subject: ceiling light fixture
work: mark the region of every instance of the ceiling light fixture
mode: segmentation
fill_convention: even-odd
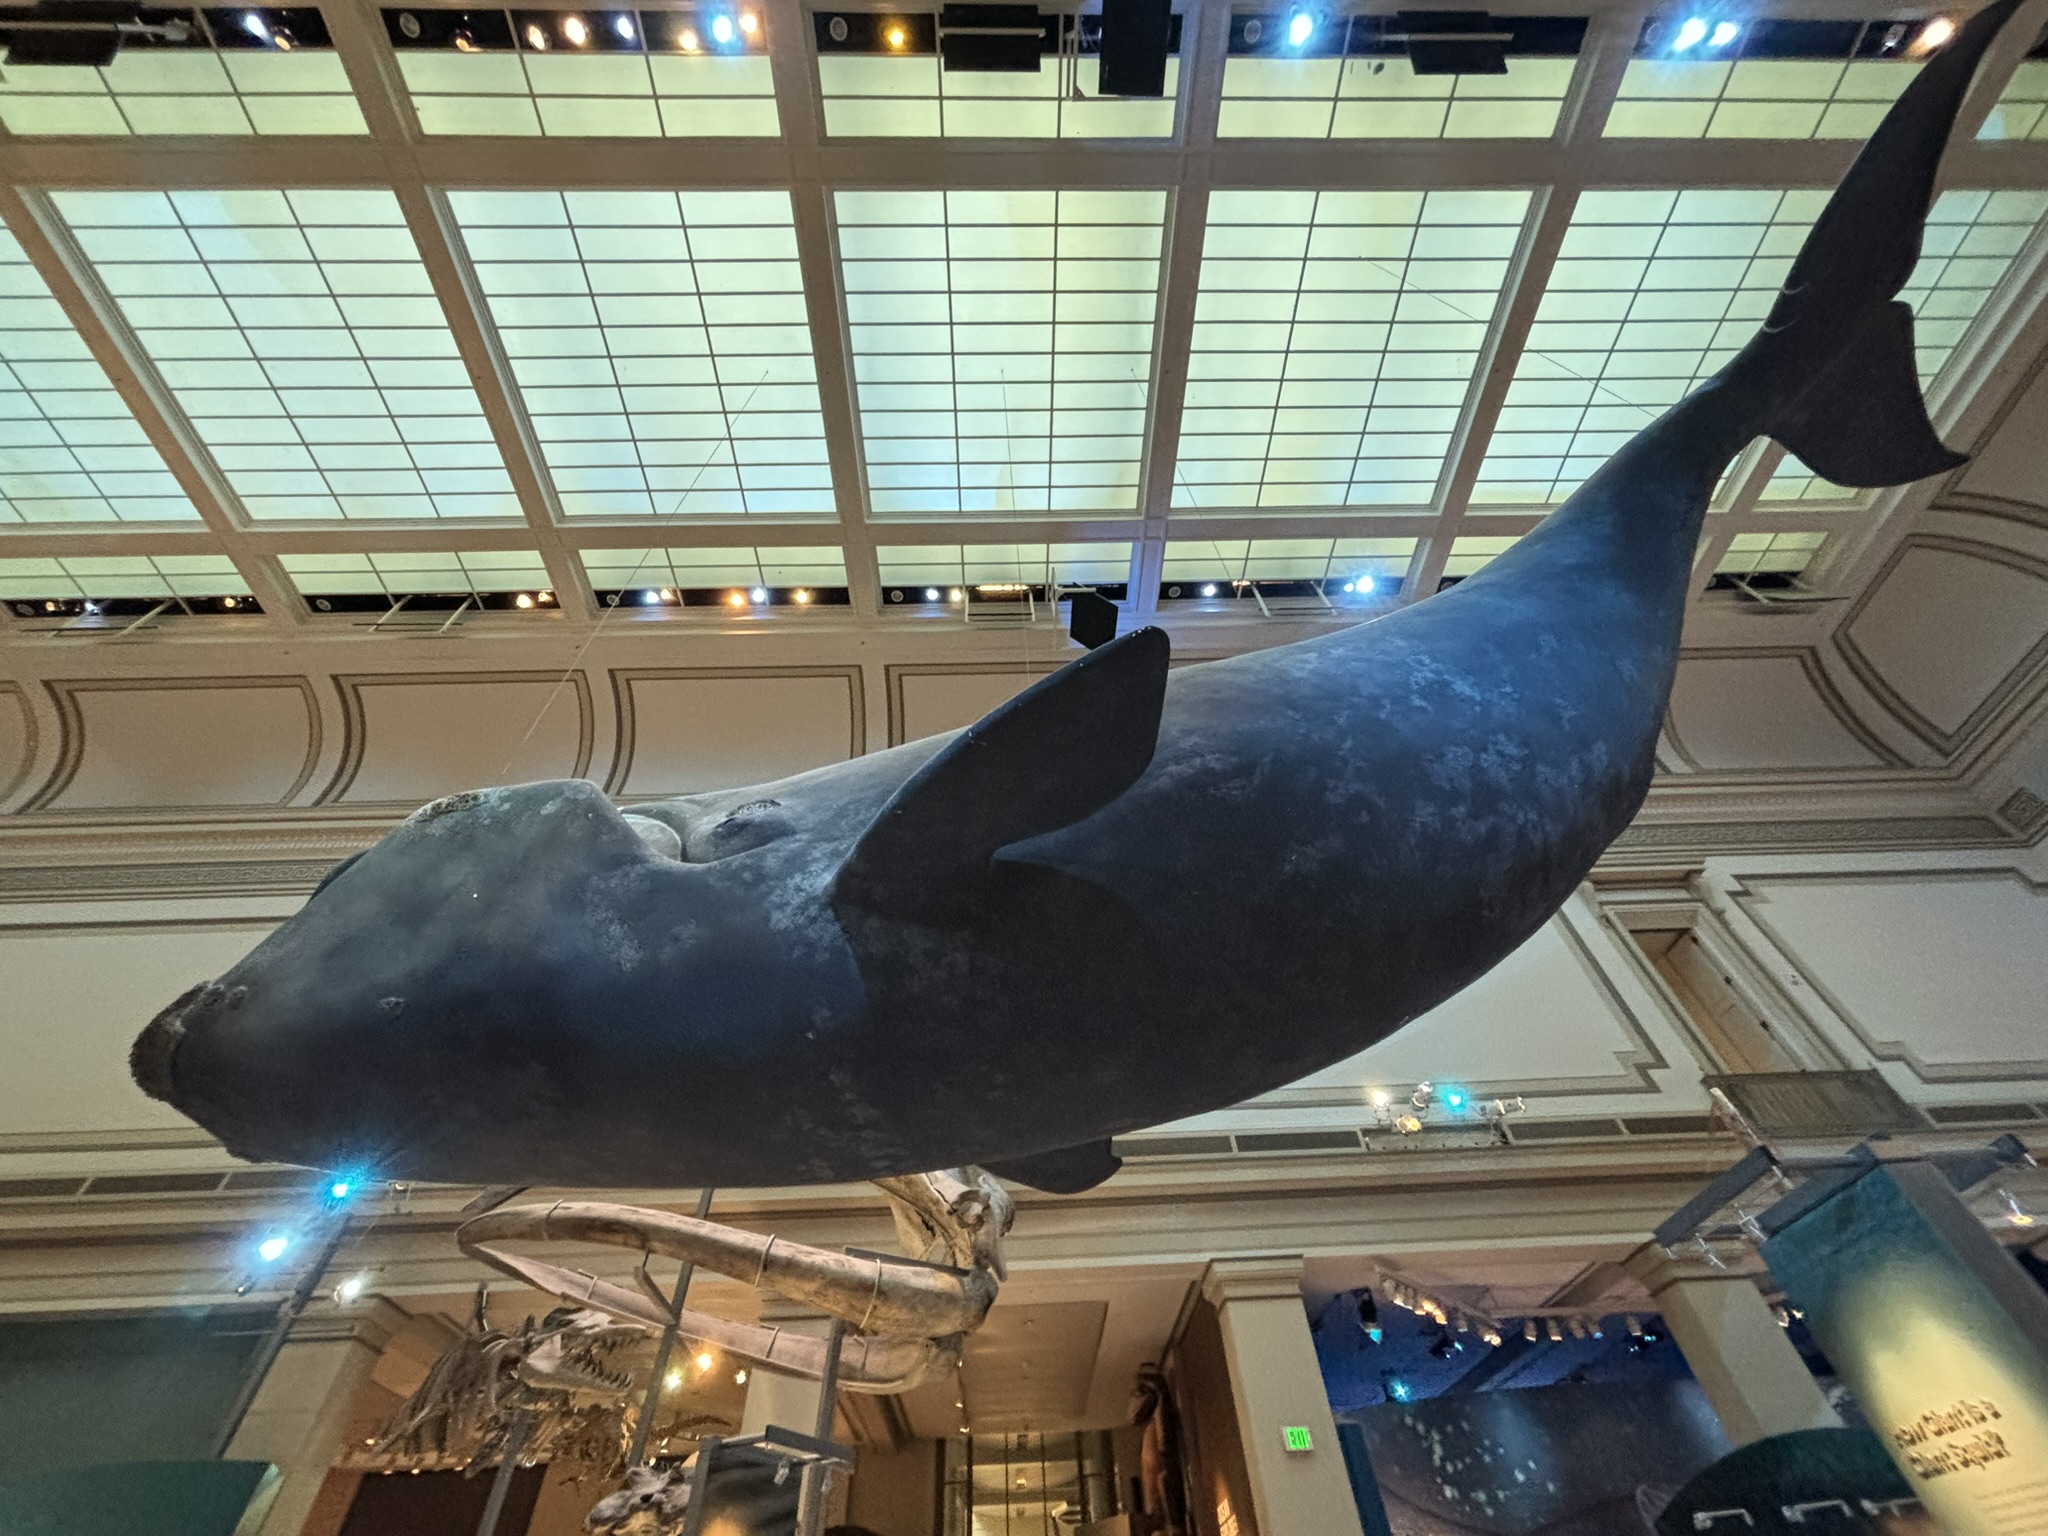
[[[808,605],[812,599],[812,595],[808,590],[799,588],[793,592],[793,601],[799,605]]]
[[[1955,36],[1956,22],[1945,16],[1936,16],[1925,24],[1914,40],[1910,50],[1913,54],[1925,54],[1943,46]]]
[[[766,604],[769,600],[769,592],[763,587],[754,587],[749,594],[750,600],[757,604]]]
[[[1671,45],[1671,51],[1676,52],[1688,51],[1707,39],[1709,35],[1708,23],[1703,18],[1691,17],[1682,23]]]
[[[284,1234],[272,1234],[259,1243],[257,1250],[259,1256],[265,1263],[273,1263],[280,1259],[290,1246],[290,1238]]]
[[[1732,44],[1740,34],[1740,25],[1732,21],[1723,21],[1716,24],[1708,40],[1708,46],[1715,49],[1723,49]]]
[[[584,47],[589,39],[589,28],[580,16],[571,15],[564,18],[561,23],[561,30],[566,41],[576,47]]]
[[[924,591],[924,600],[927,602],[936,602],[940,600],[941,596],[939,589],[931,587],[927,587]]]
[[[722,46],[730,45],[735,39],[735,29],[731,17],[721,14],[713,18],[711,25],[711,34],[714,42]]]
[[[679,43],[682,49],[687,52],[698,52],[701,46],[699,37],[695,30],[690,28],[684,28],[679,35]]]
[[[241,23],[243,30],[252,36],[265,41],[270,40],[271,34],[268,24],[260,13],[252,11],[244,14]]]
[[[637,27],[632,17],[628,15],[620,15],[613,20],[613,28],[616,35],[624,42],[631,43],[637,39]]]
[[[546,51],[548,45],[546,36],[540,27],[536,24],[529,24],[525,30],[525,39],[529,47],[534,51]]]
[[[759,30],[759,20],[757,15],[750,11],[741,12],[738,19],[740,30],[749,38],[756,36]]]
[[[908,36],[904,27],[899,24],[891,24],[884,33],[884,41],[890,49],[899,51],[907,46]]]
[[[1315,31],[1315,20],[1308,12],[1296,11],[1291,15],[1287,26],[1286,39],[1289,46],[1297,49],[1305,46]]]
[[[528,593],[518,593],[515,598],[515,606],[521,609],[531,608],[534,604],[534,598]]]

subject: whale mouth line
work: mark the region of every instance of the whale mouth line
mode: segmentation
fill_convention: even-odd
[[[156,1015],[135,1039],[130,1052],[131,1076],[139,1088],[152,1099],[176,1105],[176,1086],[174,1068],[176,1054],[186,1035],[184,1016],[189,1007],[215,982],[208,981],[191,987]]]

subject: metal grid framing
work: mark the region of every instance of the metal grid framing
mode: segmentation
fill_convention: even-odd
[[[781,138],[721,138],[679,155],[672,140],[428,132],[375,6],[338,0],[323,12],[366,133],[0,137],[0,212],[26,260],[12,262],[0,336],[18,421],[32,404],[57,442],[0,441],[0,453],[63,444],[79,462],[67,496],[101,473],[142,476],[171,519],[98,518],[89,499],[43,515],[24,480],[5,487],[16,521],[0,521],[0,559],[121,560],[163,584],[209,578],[257,599],[274,629],[312,623],[282,560],[308,582],[335,556],[361,557],[357,572],[404,571],[412,554],[546,582],[560,603],[515,622],[594,623],[593,589],[644,563],[680,583],[687,572],[786,569],[822,586],[841,569],[852,600],[841,622],[885,622],[877,549],[1127,548],[1131,606],[1150,610],[1173,539],[1178,572],[1193,541],[1299,540],[1388,575],[1405,560],[1407,596],[1423,596],[1532,528],[1602,429],[1583,421],[1549,477],[1542,496],[1494,499],[1523,402],[1513,388],[1553,346],[1542,309],[1579,214],[1627,187],[1714,191],[1827,186],[1855,153],[1850,140],[1605,137],[1647,9],[1598,4],[1551,136],[1506,139],[1269,140],[1218,136],[1230,10],[1209,0],[1184,4],[1175,134],[1155,141],[827,139],[808,8],[788,0],[762,6]],[[1197,340],[1209,224],[1233,194],[1267,188],[1292,194],[1512,191],[1531,200],[1503,274],[1484,296],[1487,323],[1435,462],[1436,490],[1416,504],[1361,506],[1352,484],[1374,455],[1350,449],[1342,497],[1284,505],[1255,494],[1177,498],[1177,470],[1200,450],[1190,367],[1217,350]],[[956,192],[1100,194],[1147,207],[1151,278],[1118,300],[1145,309],[1118,426],[1114,496],[1060,497],[1060,401],[1034,403],[1032,431],[1000,430],[1006,464],[1023,439],[1049,467],[1031,495],[968,497],[959,421],[948,424],[952,499],[897,504],[881,494],[909,434],[861,433],[855,362],[866,359],[858,231],[886,225],[846,214]],[[1928,341],[1953,351],[1945,381],[1985,378],[1993,352],[2017,329],[2012,289],[1988,306],[1987,259],[2026,279],[2038,273],[2048,150],[2016,117],[1997,144],[1970,143],[2022,61],[2031,33],[1987,66],[1946,180],[1986,199],[1927,288]],[[189,363],[232,361],[274,397],[283,389],[250,308],[218,281],[233,253],[202,249],[200,227],[258,246],[301,240],[304,257],[246,250],[238,265],[276,286],[316,273],[339,322],[280,327],[350,338],[350,352],[292,360],[345,365],[378,412],[325,419],[375,424],[376,442],[313,443],[294,427],[297,465],[247,467],[219,394]],[[767,192],[789,213],[743,227],[776,245],[733,257],[774,277],[725,291],[741,308],[714,316],[701,251],[688,253],[696,313],[656,320],[625,312],[682,299],[680,289],[625,283],[609,316],[595,300],[601,268],[562,189],[605,194],[659,188],[688,228],[688,194],[727,194],[758,208]],[[1855,503],[1783,499],[1802,471],[1766,450],[1732,474],[1701,567],[1795,549],[1829,571],[1869,546],[1906,495]],[[435,413],[464,462],[423,463],[398,388],[382,379],[366,332],[413,330],[452,409]],[[214,318],[138,309],[121,243],[137,227],[174,232],[191,247],[174,255]],[[363,257],[345,244],[379,245],[402,284],[416,324],[351,321],[330,270]],[[486,249],[491,217],[486,190],[508,208],[555,196],[557,257]],[[707,379],[648,386],[713,390],[715,400],[628,399],[626,356],[710,363]],[[551,327],[511,324],[501,266],[555,283],[544,296],[589,307]],[[108,440],[70,432],[35,362],[74,372]],[[606,381],[539,381],[529,331],[550,329]],[[727,505],[684,507],[670,478],[708,444]],[[613,463],[570,465],[561,417],[603,417]],[[774,358],[776,399],[755,404],[779,419],[749,423],[739,356]],[[749,441],[775,441],[777,463],[804,465],[803,486],[749,486]],[[584,501],[573,468],[619,471],[635,504]],[[245,355],[180,357],[164,337],[202,332]],[[409,462],[339,464],[323,463],[330,447],[403,451]],[[774,340],[762,351],[722,350],[718,331],[755,326]],[[275,503],[257,474],[293,474],[305,502]],[[323,218],[346,206],[350,241],[319,250]],[[66,465],[8,457],[9,473],[74,475]],[[607,394],[597,410],[559,400],[545,391],[588,388]],[[169,222],[124,224],[103,214],[148,204]],[[263,217],[208,224],[202,210],[260,208]],[[637,355],[620,336],[653,327],[667,336]],[[1044,360],[1057,382],[1058,340],[1019,353]],[[2001,112],[2042,93],[2019,81]],[[101,470],[77,454],[120,449]],[[1945,384],[1949,413],[1971,403]],[[38,359],[30,335],[60,343]]]

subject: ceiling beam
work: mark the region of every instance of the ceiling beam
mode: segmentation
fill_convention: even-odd
[[[415,147],[417,125],[381,20],[371,0],[332,0],[323,9],[332,42],[386,166],[386,183],[393,188],[519,502],[531,547],[538,549],[562,613],[589,622],[596,618],[596,602],[587,573],[563,540],[561,509],[473,272],[441,196],[422,175]]]
[[[59,306],[201,519],[212,552],[226,555],[264,613],[268,629],[288,634],[305,622],[305,608],[272,557],[255,552],[240,539],[239,506],[226,481],[164,385],[60,217],[41,194],[0,183],[0,215]]]
[[[864,619],[880,610],[880,580],[869,523],[869,501],[860,434],[850,334],[840,282],[836,224],[830,187],[819,172],[824,125],[809,43],[809,13],[800,0],[769,0],[767,19],[771,62],[782,147],[789,161],[785,176],[793,198],[794,230],[823,429],[852,607]]]

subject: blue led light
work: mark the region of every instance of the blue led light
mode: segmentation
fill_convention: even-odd
[[[1395,1378],[1388,1381],[1386,1386],[1387,1394],[1390,1400],[1404,1403],[1410,1401],[1412,1396],[1412,1389],[1402,1380]]]
[[[1290,17],[1287,28],[1286,39],[1289,46],[1299,48],[1305,45],[1313,33],[1315,26],[1314,18],[1306,12],[1297,11]]]
[[[1446,1107],[1454,1111],[1460,1110],[1466,1106],[1468,1098],[1465,1092],[1461,1089],[1452,1087],[1441,1090],[1441,1096]]]
[[[1361,573],[1352,581],[1352,588],[1359,595],[1371,595],[1376,589],[1376,579],[1371,573]]]
[[[1703,18],[1693,17],[1687,19],[1681,26],[1671,46],[1674,52],[1686,51],[1706,40],[1709,34],[1708,24]]]
[[[274,1263],[284,1255],[290,1245],[290,1238],[283,1234],[274,1234],[262,1240],[257,1249],[258,1255],[265,1263]]]
[[[635,23],[630,16],[621,15],[615,18],[613,24],[616,35],[623,41],[630,43],[634,41],[637,35]]]
[[[1733,43],[1740,33],[1740,25],[1732,21],[1721,21],[1715,25],[1708,41],[1708,46],[1715,49],[1723,49]]]
[[[721,45],[730,45],[736,36],[734,24],[730,16],[721,14],[715,17],[711,24],[711,34],[714,41]]]
[[[335,1179],[330,1185],[328,1192],[330,1199],[337,1202],[347,1200],[353,1189],[353,1185],[347,1178]]]
[[[241,23],[243,30],[252,36],[267,41],[271,36],[269,28],[264,18],[258,13],[253,11],[244,14]]]

